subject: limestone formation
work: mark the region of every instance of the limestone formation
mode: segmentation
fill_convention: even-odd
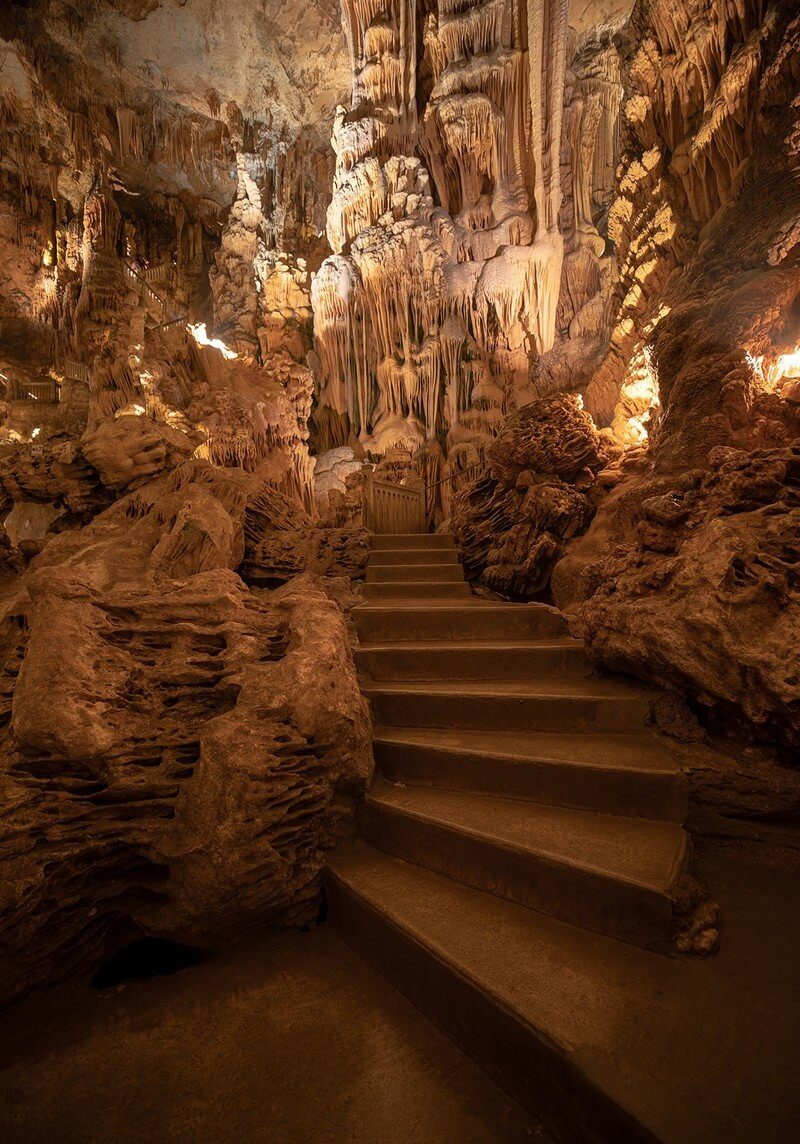
[[[512,599],[536,598],[546,591],[553,566],[570,540],[585,530],[595,507],[588,493],[603,462],[601,442],[589,416],[574,397],[541,398],[512,415],[487,452],[489,470],[456,494],[451,507],[451,524],[470,576],[495,592]]]
[[[800,25],[790,6],[688,4],[639,6],[634,15],[623,129],[626,141],[619,184],[609,221],[620,261],[619,304],[608,353],[587,389],[587,400],[625,446],[639,446],[639,462],[598,478],[604,493],[589,531],[554,572],[555,599],[570,608],[598,658],[612,666],[676,685],[712,716],[714,725],[740,718],[746,735],[778,735],[786,744],[797,745],[796,583],[797,543],[795,455],[799,426],[792,388],[798,328],[797,228],[798,196],[797,73]]]
[[[311,0],[303,6],[156,0],[27,1],[0,9],[0,629],[5,713],[0,741],[0,943],[3,997],[95,964],[133,935],[159,935],[210,949],[259,924],[307,922],[318,908],[320,870],[331,847],[350,835],[371,771],[368,719],[353,667],[354,603],[400,590],[379,560],[365,586],[375,488],[412,506],[414,526],[454,533],[471,590],[449,564],[433,565],[444,599],[483,597],[557,604],[596,665],[666,689],[650,710],[661,731],[683,742],[693,830],[730,835],[796,815],[796,775],[781,767],[800,747],[798,533],[800,529],[800,23],[793,0],[387,0]]]
[[[109,945],[136,930],[210,948],[260,923],[308,920],[315,913],[321,855],[352,830],[352,804],[371,773],[366,710],[357,690],[340,613],[313,579],[298,580],[279,593],[251,592],[231,570],[202,571],[158,586],[139,583],[104,586],[81,564],[31,570],[16,605],[6,607],[3,624],[4,676],[19,673],[17,687],[4,689],[8,720],[3,741],[2,814],[3,892],[0,896],[1,996],[95,964]]]
[[[559,0],[530,4],[525,27],[513,3],[444,5],[426,14],[416,4],[401,0],[386,13],[343,0],[343,15],[353,73],[351,109],[338,111],[333,134],[336,168],[327,234],[334,253],[321,267],[312,286],[316,345],[321,365],[319,404],[325,413],[325,448],[357,439],[365,450],[378,455],[397,445],[416,449],[440,436],[452,450],[473,442],[480,453],[497,426],[486,414],[495,403],[513,408],[530,398],[529,357],[552,347],[563,241],[559,228],[561,119],[564,95],[566,4]]]

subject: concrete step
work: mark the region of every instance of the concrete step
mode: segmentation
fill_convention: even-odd
[[[388,781],[400,784],[487,794],[571,808],[682,823],[687,813],[686,781],[673,755],[652,736],[584,735],[444,730],[376,726],[374,730],[374,752],[379,771]]]
[[[502,643],[477,642],[419,641],[412,644],[403,642],[363,643],[355,650],[355,659],[359,671],[377,681],[394,680],[490,680],[507,679],[585,677],[591,673],[591,666],[584,655],[582,641],[568,639],[546,641],[506,641]]]
[[[381,724],[399,726],[508,731],[622,732],[643,730],[648,710],[647,701],[634,689],[601,680],[508,681],[488,682],[362,682],[362,691],[370,701],[374,722]]]
[[[445,534],[412,533],[410,534],[374,534],[371,538],[370,542],[372,551],[381,551],[389,549],[398,549],[403,550],[424,548],[435,549],[454,549],[453,535]]]
[[[372,550],[369,559],[369,567],[396,567],[404,565],[426,565],[459,564],[459,554],[455,548],[415,548],[413,549],[396,549]]]
[[[456,564],[376,565],[370,561],[367,569],[366,582],[371,583],[379,582],[404,584],[409,583],[453,582],[464,583],[464,575],[461,566]]]
[[[366,583],[363,588],[365,599],[394,599],[409,600],[466,599],[470,598],[470,589],[462,577],[460,582],[451,583],[443,582],[417,582],[411,583],[405,580],[395,583]]]
[[[731,1138],[707,1110],[704,1087],[698,1088],[698,1050],[689,1037],[686,1054],[679,1049],[684,1031],[673,1002],[685,992],[685,964],[573,927],[362,846],[334,854],[325,876],[331,921],[345,940],[484,1068],[511,1095],[554,1130],[555,1139],[590,1144],[682,1144]],[[751,1138],[745,1133],[735,1132],[738,1141]]]
[[[569,635],[565,617],[554,608],[538,604],[507,604],[475,599],[465,602],[456,600],[427,603],[421,602],[370,603],[353,608],[352,615],[360,639],[367,641],[462,640],[483,640],[493,642],[504,639],[518,639],[560,637]]]
[[[360,809],[361,835],[374,846],[463,883],[578,926],[650,949],[669,951],[673,936],[673,905],[689,854],[688,837],[681,827],[672,823],[599,814],[468,793],[396,786],[378,780]]]

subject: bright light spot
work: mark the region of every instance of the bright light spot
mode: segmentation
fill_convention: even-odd
[[[612,427],[615,437],[626,448],[643,445],[648,439],[649,433],[648,424],[654,411],[659,405],[658,377],[649,346],[643,344],[632,355],[626,376],[621,388]]]
[[[745,352],[745,359],[756,379],[763,383],[765,379],[764,376],[764,355],[757,356],[753,354],[749,350]]]
[[[145,413],[145,407],[138,403],[129,403],[118,410],[115,414],[115,419],[125,416],[143,416]]]
[[[44,267],[52,267],[54,260],[52,248],[48,246],[43,251],[41,260]]]
[[[205,322],[196,324],[188,324],[187,328],[198,344],[212,347],[220,351],[227,360],[234,359],[238,357],[237,353],[229,348],[220,338],[209,338]]]
[[[34,439],[39,435],[41,431],[41,427],[36,427],[32,430],[31,434],[31,438]]]
[[[793,350],[780,354],[776,358],[768,360],[766,355],[754,355],[749,351],[745,351],[745,359],[751,370],[755,379],[769,392],[774,392],[784,380],[800,379],[800,346]]]

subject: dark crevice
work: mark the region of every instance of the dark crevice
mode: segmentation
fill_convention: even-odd
[[[169,976],[198,964],[206,956],[200,949],[163,938],[146,937],[131,941],[98,967],[91,981],[92,986],[100,991],[133,981],[144,981],[163,976]]]

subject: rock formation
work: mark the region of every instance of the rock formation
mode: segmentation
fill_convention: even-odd
[[[577,337],[561,342],[540,362],[539,383],[554,385],[579,346],[583,361],[572,373],[602,440],[589,471],[540,507],[513,469],[501,469],[515,435],[513,418],[486,453],[490,471],[456,498],[451,515],[477,580],[503,594],[522,599],[550,589],[601,663],[680,688],[701,711],[741,720],[748,734],[774,735],[795,747],[798,740],[796,642],[790,634],[797,624],[795,450],[798,434],[797,376],[798,318],[798,25],[789,5],[682,3],[676,6],[656,1],[636,4],[630,20],[581,30],[568,72],[563,205],[575,222],[566,246],[559,308]],[[545,428],[557,407],[538,402],[522,412]],[[576,307],[571,267],[596,285]],[[621,132],[621,165],[615,183],[607,173]],[[603,233],[614,243],[615,259],[604,253]],[[612,121],[622,93],[620,127]]]
[[[754,727],[798,744],[797,647],[797,514],[795,449],[800,425],[794,391],[793,351],[800,342],[798,252],[798,56],[800,27],[788,4],[775,7],[653,3],[634,12],[625,120],[626,142],[619,192],[611,211],[620,259],[620,304],[607,357],[590,383],[618,427],[627,420],[640,444],[654,427],[640,471],[619,477],[600,504],[592,528],[555,573],[555,599],[575,609],[578,624],[604,662],[678,685],[703,707],[739,713]],[[710,25],[714,35],[695,34]]]
[[[355,683],[348,619],[369,550],[361,509],[371,480],[419,489],[429,529],[449,520],[477,592],[557,603],[599,664],[672,688],[672,729],[695,739],[724,730],[793,753],[800,743],[798,536],[800,471],[800,23],[792,0],[485,0],[313,0],[299,11],[275,4],[97,0],[63,5],[33,0],[0,10],[0,617],[6,717],[0,742],[0,943],[7,959],[3,996],[93,964],[128,935],[145,932],[210,947],[255,924],[312,918],[324,854],[352,829],[354,803],[371,776],[366,713]],[[797,785],[732,753],[717,771],[697,746],[691,768],[697,823],[792,817]]]
[[[487,452],[488,471],[455,495],[450,522],[468,573],[478,582],[510,599],[534,599],[546,590],[553,567],[568,541],[585,530],[595,507],[589,495],[596,473],[603,465],[601,442],[590,417],[575,397],[538,398],[510,417]]]
[[[306,923],[318,910],[320,870],[327,850],[353,831],[355,801],[368,785],[372,764],[366,707],[356,684],[345,615],[367,548],[359,524],[316,517],[308,443],[312,390],[308,264],[319,257],[320,196],[296,185],[315,171],[320,190],[330,181],[322,142],[308,127],[314,92],[286,101],[280,122],[271,122],[234,67],[219,92],[181,77],[182,48],[160,51],[158,4],[133,5],[123,15],[100,3],[85,15],[31,4],[0,16],[0,184],[3,267],[0,289],[0,369],[6,397],[0,434],[0,483],[7,526],[0,607],[5,678],[0,810],[0,1000],[65,974],[87,971],[131,936],[156,935],[213,949],[257,925]],[[175,18],[187,35],[199,17],[192,7]],[[160,58],[166,64],[160,93],[147,69]],[[64,93],[64,74],[72,74],[82,95]],[[134,63],[138,42],[151,64]],[[213,14],[203,30],[219,34]]]
[[[480,455],[497,427],[496,408],[513,408],[531,396],[528,359],[552,348],[563,244],[559,228],[561,119],[564,99],[566,3],[548,0],[529,5],[525,24],[514,4],[440,4],[434,11],[402,0],[385,11],[343,0],[343,19],[353,75],[352,108],[338,110],[333,133],[336,170],[326,233],[334,253],[321,267],[312,286],[316,346],[321,362],[318,419],[326,448],[353,440],[377,456],[398,443],[415,450],[439,437],[452,453],[469,446]]]

